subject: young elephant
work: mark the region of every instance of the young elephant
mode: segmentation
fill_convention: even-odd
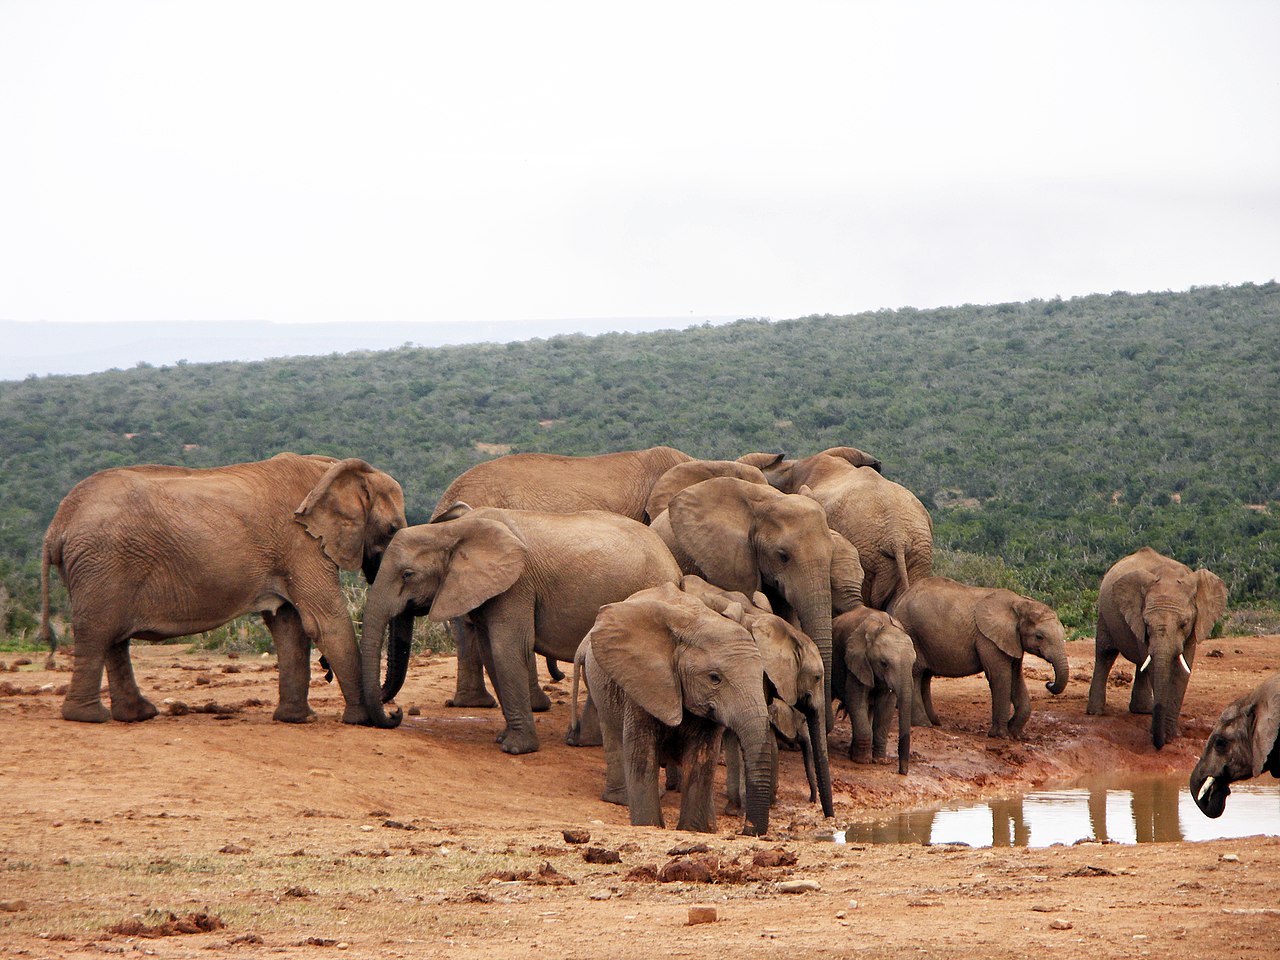
[[[238,616],[260,611],[276,646],[279,670],[278,721],[302,723],[316,719],[308,704],[311,645],[318,646],[339,682],[345,701],[344,722],[366,723],[354,630],[339,579],[339,570],[362,570],[368,583],[374,583],[384,549],[405,520],[403,493],[395,479],[360,460],[283,453],[268,460],[206,469],[153,465],[107,469],[80,482],[65,496],[48,528],[43,545],[41,635],[53,644],[48,598],[49,567],[59,570],[70,596],[76,657],[74,673],[61,711],[64,719],[84,722],[145,721],[158,710],[138,689],[129,658],[130,639],[163,640],[213,629]],[[105,664],[111,697],[110,713],[102,704],[100,689]]]
[[[603,607],[583,646],[585,676],[600,713],[607,767],[604,801],[629,805],[631,824],[664,826],[660,802],[658,769],[663,762],[679,762],[683,779],[678,829],[708,832],[715,830],[713,783],[724,729],[733,730],[744,748],[747,785],[745,834],[760,835],[768,831],[771,790],[771,736],[764,690],[764,666],[754,638],[744,627],[669,584]]]
[[[1108,675],[1118,653],[1137,665],[1129,706],[1130,713],[1152,714],[1152,741],[1157,750],[1178,735],[1178,720],[1198,643],[1206,638],[1225,609],[1227,590],[1221,579],[1207,569],[1192,571],[1184,565],[1145,547],[1119,561],[1104,575],[1099,593],[1094,672],[1090,686],[1087,714],[1102,715],[1105,708]]]
[[[410,526],[396,535],[388,546],[380,576],[369,592],[361,646],[365,702],[375,726],[397,726],[400,714],[386,715],[377,678],[382,645],[389,622],[394,632],[423,613],[438,623],[462,617],[469,642],[477,645],[494,680],[507,727],[499,737],[504,753],[521,754],[539,749],[531,709],[532,690],[538,679],[529,671],[534,652],[569,662],[603,605],[624,599],[639,590],[680,579],[678,568],[662,541],[645,524],[602,511],[561,514],[479,507],[446,522]]]
[[[1207,741],[1203,753],[1190,777],[1190,790],[1200,810],[1208,817],[1217,818],[1223,813],[1231,783],[1256,777],[1267,771],[1280,780],[1280,672],[1273,675],[1252,691],[1236,700],[1223,711]]]
[[[985,672],[992,694],[992,722],[988,736],[1019,739],[1032,708],[1022,672],[1023,653],[1032,653],[1053,665],[1055,678],[1045,686],[1055,696],[1064,690],[1068,679],[1064,628],[1054,611],[1045,604],[1005,589],[966,585],[946,577],[929,577],[913,583],[890,607],[889,613],[900,621],[917,646],[916,689],[921,701],[913,706],[913,719],[922,726],[939,723],[932,704],[930,686],[932,676],[961,677]]]
[[[868,763],[886,759],[888,729],[895,698],[898,708],[898,773],[905,775],[909,771],[910,738],[913,698],[913,676],[916,660],[914,644],[901,623],[885,612],[862,607],[839,616],[833,621],[834,689],[849,714],[853,729],[849,757],[853,762]]]

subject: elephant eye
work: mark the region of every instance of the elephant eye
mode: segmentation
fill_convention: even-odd
[[[708,674],[708,679],[712,685],[720,685],[722,682],[722,678],[720,674],[713,671]]]
[[[788,552],[784,549],[779,549],[777,555],[780,563],[785,564],[789,563],[791,558]]]
[[[1226,739],[1220,735],[1213,738],[1212,749],[1219,754],[1223,754],[1227,753],[1229,749],[1229,745]]]
[[[411,579],[415,575],[415,571],[411,569],[404,569],[401,575],[403,580],[407,581]]]

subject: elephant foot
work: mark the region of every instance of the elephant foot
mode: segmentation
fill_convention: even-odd
[[[578,728],[572,728],[566,733],[564,741],[567,745],[575,747],[592,747],[601,746],[603,741],[598,729],[594,737],[590,735],[590,731],[585,730],[581,724]]]
[[[872,763],[879,765],[889,765],[892,761],[884,754],[878,754],[872,756]]]
[[[486,690],[479,693],[471,692],[456,692],[453,698],[447,699],[444,706],[452,708],[491,708],[497,706],[497,702]]]
[[[64,702],[61,712],[63,718],[70,721],[94,723],[105,723],[111,719],[111,714],[101,702],[97,701],[91,704],[83,705]]]
[[[151,702],[142,697],[138,697],[135,701],[128,703],[117,703],[113,701],[110,712],[113,719],[122,722],[140,722],[148,720],[158,715],[159,711]]]
[[[601,795],[600,799],[605,802],[617,805],[628,806],[628,801],[625,788],[618,788],[616,789],[606,789]]]
[[[1142,715],[1149,715],[1153,713],[1153,707],[1150,705],[1136,705],[1131,703],[1128,708],[1130,713]]]
[[[279,722],[300,724],[316,722],[318,718],[316,713],[305,705],[301,707],[281,705],[273,712],[273,719]]]
[[[1105,714],[1105,710],[1102,706],[1096,708],[1089,704],[1086,708],[1086,714],[1092,716],[1101,716]]]
[[[1011,739],[1010,733],[1007,727],[993,724],[988,731],[987,736],[992,738],[1007,739]]]
[[[346,724],[357,725],[370,725],[370,720],[367,709],[361,704],[347,704],[342,717],[342,722]],[[399,711],[393,711],[393,715]]]
[[[547,694],[540,687],[535,691],[531,691],[530,702],[531,710],[536,713],[549,711],[551,707],[551,701]]]
[[[859,751],[851,749],[849,755],[849,760],[854,763],[859,764],[869,764],[873,762],[871,755],[869,751]]]
[[[726,815],[735,817],[744,815],[745,809],[740,801],[731,800],[726,803],[724,811]]]
[[[533,731],[506,729],[500,736],[499,740],[502,751],[508,754],[516,755],[536,752],[539,748],[539,740]]]

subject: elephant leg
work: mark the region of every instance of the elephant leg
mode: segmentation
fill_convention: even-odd
[[[1136,714],[1152,714],[1154,706],[1154,700],[1152,684],[1152,672],[1149,667],[1147,670],[1136,670],[1132,686],[1129,707],[1129,712]]]
[[[658,752],[660,722],[637,708],[627,710],[622,723],[622,759],[631,825],[664,827],[658,780],[659,761]]]
[[[581,747],[590,746],[599,746],[602,742],[602,728],[597,707],[592,693],[589,691],[579,723],[575,739],[572,745]]]
[[[345,702],[342,720],[346,724],[369,725],[369,716],[363,702],[362,669],[353,624],[341,592],[335,592],[332,606],[320,610],[309,607],[298,611],[304,625],[312,622],[316,623],[317,635],[308,637],[325,657],[337,681]],[[309,668],[310,650],[304,647],[299,653],[306,666],[308,688],[310,683]]]
[[[310,680],[310,655],[311,645],[306,635],[298,612],[293,606],[284,606],[274,613],[263,613],[263,619],[271,634],[277,654],[279,701],[272,718],[278,721],[292,723],[308,723],[316,720],[316,713],[309,707],[308,696]]]
[[[457,672],[454,696],[445,702],[446,707],[492,708],[498,703],[485,687],[482,653],[474,642],[469,642],[469,635],[459,617],[450,621],[450,629],[454,636],[456,649]]]
[[[891,693],[887,690],[874,692],[872,696],[872,742],[871,757],[873,762],[887,762],[887,744],[889,729],[892,719],[894,702]]]
[[[912,714],[912,724],[927,727],[939,725],[939,720],[933,706],[931,696],[931,682],[934,674],[926,671],[920,675],[916,693],[918,697],[918,702],[914,704]]]
[[[1009,657],[989,642],[983,641],[978,643],[978,653],[991,692],[992,702],[992,721],[988,733],[988,737],[1010,738],[1009,722],[1012,700],[1012,675],[1014,670],[1020,670],[1021,664]]]
[[[1022,739],[1024,729],[1031,712],[1031,702],[1022,669],[1022,665],[1019,660],[1011,672],[1011,694],[1013,709],[1013,713],[1009,726],[1010,736],[1016,739]]]
[[[714,777],[721,748],[723,728],[717,724],[702,719],[685,722],[693,728],[683,737],[681,757],[682,789],[678,829],[700,832],[713,832],[717,829],[714,805]]]
[[[1109,635],[1104,639],[1105,628],[1100,621],[1097,628],[1097,637],[1095,645],[1095,661],[1090,686],[1086,711],[1088,715],[1103,715],[1105,711],[1108,677],[1119,652],[1111,645]]]
[[[540,683],[536,656],[531,648],[528,664],[529,672],[529,681],[530,703],[532,712],[548,712],[551,707],[551,702],[547,694],[542,688]]]
[[[681,781],[682,783],[680,764],[678,760],[674,758],[668,758],[664,764],[665,773],[663,790],[666,792],[681,792]]]
[[[140,693],[132,668],[130,654],[130,640],[126,639],[110,646],[106,652],[105,663],[110,692],[112,719],[124,722],[136,722],[148,720],[157,715],[158,709]]]
[[[868,692],[865,687],[850,675],[846,684],[846,702],[851,723],[852,733],[849,751],[849,758],[852,762],[865,764],[872,761],[872,749],[873,733]]]
[[[537,751],[539,746],[530,699],[530,669],[532,662],[534,641],[532,609],[515,598],[503,597],[494,602],[499,605],[483,629],[481,643],[487,650],[487,665],[491,668],[506,726],[499,739],[503,751],[510,754],[523,754]]]
[[[741,816],[744,811],[743,802],[744,787],[742,775],[743,769],[740,746],[737,736],[731,731],[727,731],[723,737],[726,778],[727,802],[724,813],[729,816]]]
[[[96,631],[89,625],[78,621],[73,624],[75,661],[72,679],[61,709],[63,718],[71,721],[102,723],[111,719],[111,714],[101,701],[101,689],[106,649],[113,643],[113,638],[102,635],[101,630]]]
[[[628,796],[622,751],[623,737],[623,717],[622,695],[619,688],[610,681],[600,693],[603,707],[600,711],[600,728],[606,763],[605,787],[601,795],[603,801],[620,805],[628,805]]]

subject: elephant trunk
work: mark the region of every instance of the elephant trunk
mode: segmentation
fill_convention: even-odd
[[[801,704],[801,709],[807,724],[815,769],[819,799],[825,817],[834,817],[830,766],[829,762],[825,710],[811,699]]]
[[[1054,670],[1054,680],[1046,683],[1046,688],[1052,695],[1059,695],[1065,690],[1069,677],[1069,671],[1066,653],[1062,651],[1057,651],[1048,659]]]
[[[799,597],[786,596],[789,604],[795,609],[800,621],[800,627],[816,644],[822,659],[824,675],[823,690],[828,729],[834,719],[831,714],[833,657],[832,650],[832,606],[830,584],[830,566],[815,563],[803,573],[800,581],[808,586]]]
[[[392,701],[400,690],[405,680],[412,647],[414,620],[412,613],[404,612],[391,618],[390,625],[390,640],[387,661],[387,675],[381,689],[381,703]]]
[[[380,685],[380,667],[383,643],[389,623],[393,616],[398,620],[408,620],[410,632],[412,628],[412,615],[402,612],[393,614],[378,590],[374,590],[367,601],[360,643],[362,688],[362,698],[370,721],[375,727],[392,728],[398,726],[402,718],[400,710],[388,716],[383,706],[383,689]],[[388,675],[388,685],[393,681],[394,664]]]
[[[769,811],[773,793],[774,783],[772,744],[773,737],[766,713],[762,713],[759,718],[735,730],[740,742],[744,762],[746,791],[744,800],[745,818],[744,834],[760,836],[767,833],[769,825]]]
[[[898,768],[901,775],[908,775],[911,743],[912,710],[914,694],[911,666],[906,665],[898,671],[893,684],[897,700],[898,712]]]
[[[1172,709],[1173,687],[1171,672],[1171,664],[1165,656],[1155,656],[1151,661],[1153,701],[1151,734],[1153,744],[1157,750],[1162,749],[1166,742],[1176,736],[1177,711]]]

